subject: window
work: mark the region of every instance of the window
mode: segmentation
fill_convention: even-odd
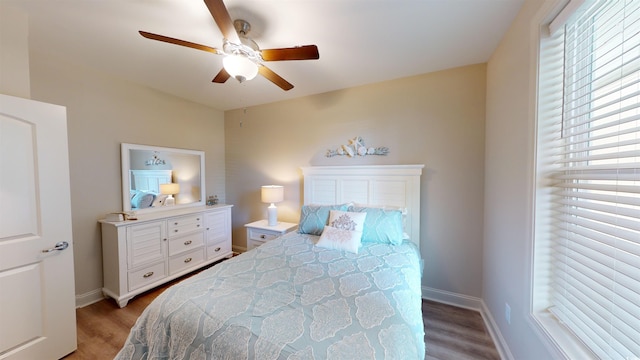
[[[552,314],[555,326],[566,329],[572,339],[584,346],[596,357],[604,359],[640,359],[640,0],[620,1],[585,1],[568,19],[564,25],[540,41],[536,186],[534,286],[533,312],[537,317]]]

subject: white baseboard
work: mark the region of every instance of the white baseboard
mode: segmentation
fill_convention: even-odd
[[[513,356],[492,315],[483,300],[479,298],[422,286],[422,297],[425,299],[447,304],[463,308],[474,310],[480,313],[500,356],[504,360],[514,360]]]
[[[490,312],[484,301],[482,301],[482,308],[481,313],[484,321],[489,333],[492,338],[501,358],[505,360],[515,360],[510,350],[507,345],[506,341],[499,330],[494,318]]]
[[[479,298],[446,291],[423,286],[422,289],[422,297],[426,299],[455,306],[469,309],[474,310],[481,312],[482,306],[482,300]]]
[[[75,298],[76,302],[76,308],[81,308],[92,304],[104,299],[105,297],[101,288],[82,294],[77,294]]]

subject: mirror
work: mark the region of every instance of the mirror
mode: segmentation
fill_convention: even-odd
[[[170,210],[183,207],[205,205],[204,151],[201,151],[122,143],[121,151],[123,202],[123,211],[135,211],[139,213],[157,211]]]

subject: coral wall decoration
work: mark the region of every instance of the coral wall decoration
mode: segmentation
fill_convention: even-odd
[[[389,153],[389,149],[386,147],[367,147],[361,137],[359,136],[349,140],[349,145],[342,145],[335,150],[328,150],[325,157],[342,156],[347,156],[351,157],[371,155],[386,155]]]

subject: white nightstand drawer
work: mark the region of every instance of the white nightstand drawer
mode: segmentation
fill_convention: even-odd
[[[169,242],[169,256],[172,256],[181,252],[196,248],[204,245],[204,232],[190,234],[176,238],[172,238]]]
[[[169,273],[172,275],[181,271],[185,269],[194,267],[195,265],[203,262],[205,257],[205,250],[203,246],[201,248],[178,255],[174,256],[169,259]]]
[[[165,262],[161,262],[135,271],[128,272],[128,288],[130,292],[136,289],[166,277],[167,276],[165,266]]]
[[[203,229],[203,214],[192,215],[179,217],[175,217],[168,220],[168,233],[170,238],[181,235],[185,233],[196,231]]]
[[[279,232],[272,232],[264,230],[253,229],[249,229],[249,239],[257,241],[265,242],[266,241],[272,240],[281,235],[283,234]]]
[[[247,250],[250,250],[254,248],[258,247],[267,242],[265,241],[249,239],[247,245]]]
[[[244,225],[247,229],[247,250],[250,250],[287,233],[297,229],[297,224],[293,223],[279,222],[273,226],[269,226],[266,220],[262,220]]]

